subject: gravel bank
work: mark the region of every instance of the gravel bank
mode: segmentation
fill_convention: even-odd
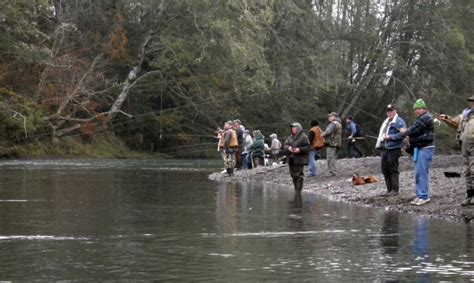
[[[380,197],[379,195],[386,191],[385,183],[380,167],[380,157],[371,157],[356,159],[342,159],[338,161],[338,175],[334,177],[325,177],[327,166],[325,160],[318,160],[318,177],[305,177],[304,191],[313,192],[334,201],[339,201],[374,207],[383,207],[387,210],[394,210],[461,222],[474,223],[474,206],[463,207],[459,204],[465,197],[465,184],[464,177],[447,178],[443,172],[456,172],[462,175],[463,169],[461,155],[440,155],[433,158],[430,173],[430,202],[422,206],[416,206],[409,204],[415,197],[413,164],[408,156],[400,157],[400,195],[395,197]],[[293,188],[287,165],[261,167],[250,170],[237,171],[233,177],[227,177],[221,173],[214,173],[209,176],[210,179],[218,181],[261,181],[270,182],[281,185],[287,185],[289,189]],[[352,185],[352,173],[362,176],[372,175],[379,179],[377,183],[367,184],[359,186]],[[308,170],[306,166],[305,170],[306,174]]]

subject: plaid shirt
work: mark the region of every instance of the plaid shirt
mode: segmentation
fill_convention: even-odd
[[[432,115],[428,111],[418,117],[413,125],[408,129],[406,134],[409,138],[410,144],[414,147],[418,147],[420,148],[432,145],[434,144],[434,123]]]

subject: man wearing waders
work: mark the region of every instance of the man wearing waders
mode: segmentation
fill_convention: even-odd
[[[223,149],[224,149],[223,155],[224,161],[224,166],[228,175],[228,176],[232,176],[233,174],[234,167],[236,163],[235,156],[235,149],[239,147],[237,138],[237,134],[233,128],[233,121],[229,121],[225,123],[224,130],[225,130],[224,135],[224,145]]]
[[[284,151],[287,156],[288,160],[290,175],[291,175],[294,186],[296,192],[301,192],[303,188],[304,176],[304,166],[308,164],[308,154],[311,148],[307,135],[303,131],[301,124],[297,122],[295,122],[290,125],[291,129],[291,133],[286,140],[284,146]]]
[[[406,122],[397,114],[396,109],[391,103],[386,108],[387,119],[384,120],[380,129],[376,145],[376,149],[380,151],[381,157],[381,168],[385,180],[387,191],[380,196],[395,196],[399,194],[399,158],[401,155],[401,149],[403,144],[404,136],[397,130],[401,128],[406,128]]]
[[[444,121],[451,127],[457,129],[458,132],[457,137],[462,146],[462,154],[466,168],[465,173],[466,192],[467,194],[466,199],[460,204],[464,206],[474,205],[474,112],[474,96],[468,97],[469,104],[469,108],[464,109],[463,113],[462,113],[456,117],[452,117],[444,114],[439,115],[440,120]]]

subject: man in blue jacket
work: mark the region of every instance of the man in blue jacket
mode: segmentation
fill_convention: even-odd
[[[403,143],[404,136],[398,130],[402,128],[406,128],[406,123],[397,113],[395,106],[391,104],[389,104],[386,109],[387,118],[383,123],[380,129],[376,147],[381,153],[381,167],[384,177],[387,189],[387,192],[380,196],[395,196],[399,194],[399,158],[401,155],[401,150]]]

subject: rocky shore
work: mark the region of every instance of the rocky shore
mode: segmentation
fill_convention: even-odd
[[[386,191],[385,183],[380,167],[380,157],[370,157],[355,159],[344,159],[338,160],[338,174],[333,177],[325,177],[327,166],[325,160],[318,160],[318,177],[305,177],[304,191],[314,193],[334,201],[340,201],[364,206],[383,207],[387,210],[393,210],[461,222],[474,223],[474,206],[463,207],[459,204],[465,197],[465,181],[463,175],[462,157],[458,155],[435,155],[430,171],[430,202],[421,206],[410,205],[410,203],[415,197],[413,164],[409,156],[400,157],[400,195],[393,197],[380,197],[379,195]],[[221,173],[214,173],[209,176],[211,180],[240,181],[260,181],[269,182],[281,185],[287,185],[289,189],[293,188],[287,165],[283,165],[261,167],[250,170],[237,171],[232,177],[227,177]],[[354,173],[360,176],[374,175],[379,182],[357,186],[352,184],[352,177]],[[461,177],[455,177],[449,178],[445,176],[444,172],[453,172],[461,174]],[[305,172],[309,171],[305,168]]]

